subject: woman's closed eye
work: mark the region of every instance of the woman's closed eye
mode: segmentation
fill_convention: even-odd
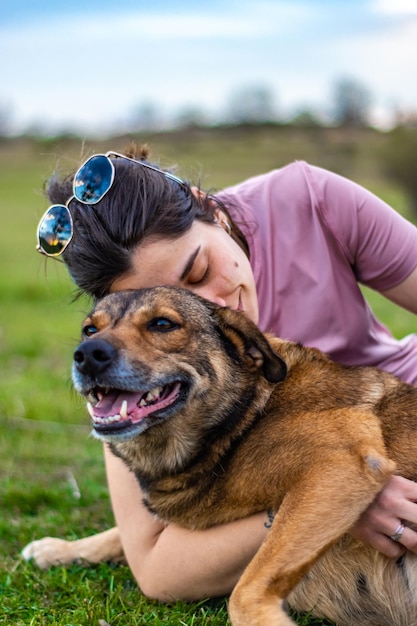
[[[201,284],[207,280],[209,276],[209,265],[204,265],[203,267],[193,268],[188,277],[187,282],[192,285],[196,285]]]

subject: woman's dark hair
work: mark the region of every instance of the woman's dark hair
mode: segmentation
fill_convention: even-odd
[[[85,205],[73,199],[69,206],[73,222],[73,238],[63,254],[63,258],[72,278],[80,290],[98,299],[108,293],[113,282],[119,277],[132,271],[132,254],[145,238],[177,238],[190,229],[195,219],[211,223],[216,221],[215,213],[219,208],[227,214],[232,230],[231,235],[249,257],[249,250],[246,238],[230,217],[226,207],[212,196],[202,194],[198,197],[194,196],[189,183],[180,184],[159,173],[122,158],[114,158],[115,175],[113,185],[104,197],[96,205]],[[73,175],[62,180],[55,174],[47,183],[46,192],[52,204],[65,204],[72,195],[72,185]],[[124,153],[128,157],[148,163],[148,146],[143,146],[138,149],[134,147]]]

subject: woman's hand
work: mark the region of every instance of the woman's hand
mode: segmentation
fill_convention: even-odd
[[[373,502],[366,510],[351,530],[351,534],[365,543],[369,544],[387,556],[393,558],[399,558],[407,549],[417,554],[417,532],[406,526],[410,524],[417,524],[417,483],[399,476],[393,476]],[[401,523],[406,527],[398,541],[391,540],[391,536],[395,534]]]

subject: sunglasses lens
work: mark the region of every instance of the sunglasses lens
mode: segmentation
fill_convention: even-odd
[[[72,220],[68,208],[64,205],[54,205],[50,207],[41,220],[38,229],[38,234],[39,246],[48,256],[57,256],[62,253],[68,244],[72,237]]]
[[[112,185],[114,174],[114,168],[109,158],[103,155],[97,155],[90,158],[77,172],[74,179],[74,196],[81,202],[85,204],[95,204],[102,198]]]

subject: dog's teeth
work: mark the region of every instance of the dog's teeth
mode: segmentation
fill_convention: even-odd
[[[95,421],[100,424],[106,424],[104,425],[110,424],[114,422],[120,421],[120,415],[118,414],[116,415],[103,417],[97,418],[96,416]]]
[[[87,409],[91,417],[94,418],[94,410],[92,404],[89,402],[87,402]]]
[[[122,403],[120,411],[120,417],[123,419],[127,419],[127,402],[125,399]]]
[[[149,391],[145,399],[150,402],[159,398],[163,388],[160,386],[158,386]]]
[[[156,400],[158,400],[163,390],[163,387],[159,386],[148,391],[138,404],[139,407],[143,407],[147,406],[148,403],[153,402]]]

